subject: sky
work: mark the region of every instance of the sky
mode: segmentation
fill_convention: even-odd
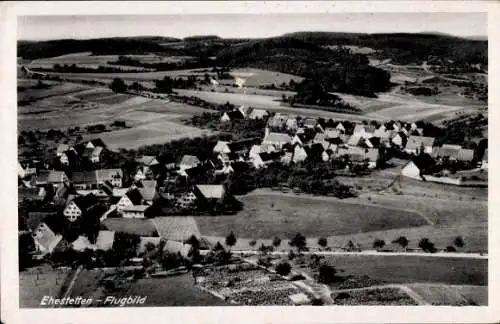
[[[161,36],[181,38],[196,35],[215,35],[226,38],[255,38],[270,37],[298,31],[314,31],[380,33],[403,32],[408,33],[435,32],[464,37],[487,37],[487,17],[486,13],[420,13],[319,13],[297,14],[216,14],[142,15],[112,15],[101,16],[97,15],[61,16],[18,16],[18,40],[42,40],[72,38],[79,39],[133,36]]]

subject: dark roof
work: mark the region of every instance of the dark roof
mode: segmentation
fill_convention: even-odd
[[[95,195],[91,194],[89,194],[85,196],[79,196],[72,200],[80,209],[80,210],[84,211],[98,203],[98,199]]]
[[[127,192],[126,195],[134,205],[138,205],[142,203],[143,198],[141,193],[139,189],[136,188]]]
[[[372,137],[368,140],[372,143],[374,147],[378,147],[380,145],[381,141],[380,137]]]
[[[429,168],[435,164],[435,162],[433,158],[428,154],[421,154],[417,156],[416,155],[413,159],[412,157],[412,162],[421,170],[425,170]]]
[[[263,162],[267,161],[279,159],[281,157],[281,153],[279,152],[272,152],[270,153],[264,152],[259,154]]]
[[[238,110],[234,110],[232,111],[226,112],[228,116],[231,120],[238,119],[244,119],[244,115]]]
[[[90,142],[95,146],[93,147],[106,147],[105,143],[99,138],[95,138],[97,139],[93,139],[87,142],[87,143]]]

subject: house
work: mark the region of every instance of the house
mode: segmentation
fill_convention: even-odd
[[[132,205],[130,206],[126,206],[121,209],[122,217],[127,218],[145,218],[145,210],[151,206],[145,205]]]
[[[192,168],[197,166],[201,163],[199,159],[195,156],[191,155],[184,155],[181,160],[179,164],[180,171]]]
[[[74,165],[78,159],[76,151],[72,149],[64,152],[59,156],[59,160],[62,165]]]
[[[79,236],[72,244],[72,248],[77,251],[84,251],[85,249],[98,250],[106,251],[112,249],[114,241],[115,235],[115,231],[102,230],[98,232],[95,244],[90,243],[87,237],[83,236]]]
[[[248,114],[248,118],[251,119],[262,119],[266,118],[269,114],[266,110],[260,109],[252,109],[252,111]]]
[[[92,149],[96,148],[97,147],[101,147],[106,148],[106,146],[103,141],[99,138],[95,139],[93,139],[89,141],[85,144],[85,148]]]
[[[264,140],[263,138],[262,144],[268,144],[276,146],[279,151],[285,144],[293,142],[292,141],[292,139],[288,134],[284,133],[270,132],[268,128],[266,128],[265,133]]]
[[[255,158],[258,154],[266,152],[266,153],[270,153],[275,152],[277,151],[275,146],[270,144],[265,144],[261,145],[254,145],[252,146],[248,155],[249,157],[249,159],[251,159]]]
[[[103,183],[107,181],[114,187],[122,188],[123,182],[123,171],[120,169],[99,169],[99,170],[79,172],[74,172],[72,176],[72,182],[75,188],[81,190],[94,189],[98,189]]]
[[[341,132],[344,133],[346,132],[346,130],[343,124],[341,123],[343,122],[339,122],[336,126],[335,128]]]
[[[330,139],[337,138],[341,135],[341,130],[340,130],[336,128],[326,128],[324,131],[324,135],[326,139]]]
[[[103,147],[98,147],[94,148],[91,154],[91,158],[90,159],[92,163],[99,163],[103,161],[105,152]]]
[[[418,180],[425,180],[423,175],[426,170],[434,164],[434,161],[430,155],[424,154],[414,157],[401,169],[401,175]]]
[[[282,154],[278,152],[266,153],[268,152],[264,152],[256,155],[251,161],[251,162],[256,169],[264,167],[273,162],[280,159]]]
[[[219,140],[216,144],[213,149],[213,152],[217,154],[218,153],[223,153],[227,154],[231,153],[231,150],[228,145],[230,143],[227,141],[221,141]]]
[[[141,194],[144,201],[148,204],[152,204],[153,201],[156,195],[157,180],[144,180],[140,182],[141,186],[137,188]]]
[[[117,211],[120,212],[126,207],[131,206],[143,205],[145,201],[142,195],[140,190],[138,188],[134,188],[136,189],[128,190],[126,194],[121,197],[117,204]]]
[[[67,144],[59,144],[57,147],[56,152],[56,156],[59,157],[65,152],[69,150],[70,150],[70,146]]]
[[[18,197],[26,199],[33,200],[43,201],[45,198],[45,190],[42,188],[32,187],[34,188],[28,187],[30,188],[23,187],[19,187],[18,190]]]
[[[245,118],[241,111],[237,110],[235,110],[228,112],[224,112],[220,120],[222,122],[228,122],[236,120],[241,120]]]
[[[43,170],[38,173],[35,183],[38,187],[39,186],[45,185],[50,183],[57,187],[68,181],[68,178],[65,172],[61,171],[49,170],[51,171]]]
[[[470,149],[465,149],[458,145],[454,145],[444,144],[438,148],[434,148],[433,153],[434,158],[447,158],[452,161],[456,161],[471,162],[474,158],[474,150]]]
[[[308,156],[308,155],[304,146],[300,145],[295,145],[293,153],[292,161],[295,163],[298,163],[306,160]]]
[[[483,169],[488,169],[488,149],[485,149],[483,156],[481,160],[481,164],[480,168]]]
[[[43,254],[51,253],[54,249],[59,243],[62,239],[62,235],[56,235],[49,227],[46,223],[41,223],[32,233],[35,244],[36,250]]]
[[[418,154],[423,153],[432,154],[433,146],[435,140],[436,139],[432,137],[414,136],[410,136],[407,142],[404,150],[408,153],[413,154]]]
[[[400,148],[406,147],[407,137],[403,132],[399,132],[399,131],[397,132],[393,132],[392,134],[391,143],[396,146]]]
[[[288,118],[287,116],[279,113],[277,113],[271,118],[270,118],[268,122],[268,126],[274,128],[283,128],[285,125]]]
[[[141,156],[141,157],[136,159],[136,162],[144,166],[149,166],[159,164],[159,163],[156,157],[154,156]]]
[[[298,129],[298,124],[297,117],[295,116],[289,116],[289,117],[286,121],[285,125],[287,130],[294,130]]]
[[[381,125],[378,129],[374,131],[373,136],[374,137],[376,137],[384,139],[389,139],[391,134],[391,131],[387,130],[385,126],[383,125]]]
[[[175,204],[177,208],[185,209],[188,208],[193,207],[196,202],[197,197],[192,190],[188,190],[190,191],[181,192],[183,193],[176,195],[176,200]]]
[[[359,133],[355,134],[353,134],[349,139],[347,143],[347,145],[352,146],[360,146],[360,144],[364,142],[364,140],[363,136]]]
[[[21,177],[19,178],[23,179],[27,176],[26,175],[25,171],[22,165],[18,162],[18,177]]]
[[[98,203],[97,197],[93,194],[89,194],[85,196],[79,196],[69,201],[65,208],[63,212],[64,216],[68,218],[72,222],[73,222],[80,218],[83,214],[88,212],[92,210]]]
[[[317,120],[313,118],[305,118],[302,123],[304,128],[314,129],[317,124]]]
[[[373,137],[376,128],[374,125],[370,125],[356,124],[354,129],[353,132],[353,136],[356,135],[363,138],[368,138]]]
[[[310,131],[313,129],[306,129],[305,133],[297,134],[292,138],[292,140],[291,144],[294,145],[296,144],[303,145],[309,144],[315,137],[315,135],[314,131]],[[322,133],[317,133],[320,134]]]
[[[212,203],[217,202],[224,200],[226,193],[225,187],[222,185],[195,185],[193,192],[197,197],[198,201],[201,202],[203,201]]]

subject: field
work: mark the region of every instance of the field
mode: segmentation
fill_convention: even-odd
[[[334,256],[325,256],[324,261],[334,266],[339,271],[341,271],[339,275],[345,277],[354,276],[358,277],[367,276],[371,279],[378,280],[388,283],[437,283],[449,285],[473,285],[486,286],[488,282],[488,259],[458,258],[446,258],[421,256],[401,255],[392,256],[386,255],[336,255]],[[337,284],[332,284],[334,289]]]
[[[299,232],[306,236],[320,237],[318,236],[342,235],[386,229],[420,226],[427,224],[426,220],[417,213],[404,209],[382,207],[360,202],[348,202],[333,198],[282,196],[261,193],[239,197],[244,204],[244,210],[233,216],[195,217],[202,234],[208,236],[225,236],[231,231],[240,236],[255,239],[268,239],[275,236],[290,237]]]
[[[119,232],[124,232],[136,234],[140,236],[157,236],[155,225],[153,224],[152,220],[148,219],[133,219],[113,218],[109,218],[104,220],[101,224],[109,230]]]
[[[86,298],[93,298],[93,303],[89,306],[95,306],[97,304],[96,300],[104,297],[105,295],[104,288],[100,282],[106,275],[105,271],[101,269],[83,269],[79,274],[75,281],[70,293],[69,296],[75,298],[80,296]]]
[[[456,306],[477,305],[488,306],[487,295],[488,290],[486,286],[466,286],[444,285],[422,284],[415,284],[413,285],[408,285],[408,287],[421,296],[432,305],[441,306],[445,305]]]
[[[193,283],[193,277],[189,274],[176,276],[164,278],[146,279],[140,279],[133,283],[128,290],[120,292],[116,297],[131,296],[147,296],[145,304],[140,306],[145,306],[149,307],[160,306],[164,307],[169,306],[224,306],[229,304],[212,295],[197,288]]]
[[[160,236],[167,238],[171,240],[183,242],[193,235],[200,237],[200,233],[196,223],[193,217],[175,216],[168,216],[164,217],[157,217],[152,220],[155,225]]]
[[[370,289],[352,290],[352,291],[336,293],[332,294],[336,305],[353,305],[376,306],[394,306],[417,305],[419,304],[403,291],[397,288],[373,288],[375,289]]]
[[[19,277],[19,299],[19,307],[33,308],[40,307],[40,303],[44,295],[45,296],[50,296],[57,297],[64,282],[69,272],[68,270],[54,269],[48,266],[41,266],[20,272]]]

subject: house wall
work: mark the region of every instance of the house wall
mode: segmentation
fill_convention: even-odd
[[[66,207],[63,212],[64,216],[66,217],[72,222],[76,221],[76,220],[81,216],[82,212],[76,204],[72,201],[66,206]]]
[[[124,218],[145,218],[144,213],[145,212],[133,211],[125,211],[121,213]]]
[[[129,206],[131,206],[133,205],[129,198],[125,195],[124,196],[123,195],[119,201],[118,201],[117,205],[117,209],[120,213],[125,207]]]
[[[401,170],[401,174],[407,177],[419,180],[422,180],[420,176],[420,171],[418,167],[412,162],[410,162]]]
[[[307,154],[303,148],[298,146],[296,146],[294,150],[293,160],[295,163],[303,161],[307,159]]]

